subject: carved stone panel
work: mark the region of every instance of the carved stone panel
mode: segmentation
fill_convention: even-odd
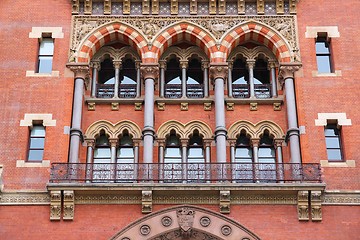
[[[50,220],[54,220],[59,221],[61,217],[61,191],[51,191],[50,194]]]
[[[309,196],[308,191],[298,191],[298,219],[301,221],[308,221],[309,219],[309,205],[308,198]]]

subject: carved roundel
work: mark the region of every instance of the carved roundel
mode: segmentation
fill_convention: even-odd
[[[210,225],[211,221],[209,217],[204,216],[204,217],[201,218],[200,221],[201,226],[206,227],[208,227]]]
[[[222,225],[221,232],[224,236],[229,236],[231,234],[232,230],[230,226],[226,225],[224,225],[223,227]]]
[[[172,225],[172,218],[168,216],[164,216],[161,220],[163,226],[168,227]]]
[[[144,236],[148,235],[149,234],[151,230],[150,226],[146,225],[142,225],[140,228],[140,233]]]

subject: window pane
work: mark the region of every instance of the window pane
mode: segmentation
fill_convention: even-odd
[[[166,148],[165,153],[165,157],[181,157],[181,153],[179,148]]]
[[[45,137],[45,130],[44,126],[34,126],[31,130],[31,137],[35,136],[38,137]]]
[[[118,157],[123,157],[121,158],[127,157],[131,158],[134,157],[134,153],[133,148],[119,148],[118,151]]]
[[[31,161],[37,161],[35,160],[41,161],[43,158],[43,154],[44,150],[29,150],[28,160]]]
[[[30,141],[30,149],[34,149],[35,148],[40,149],[44,149],[44,145],[45,139],[43,138],[31,138]]]
[[[341,151],[340,149],[327,149],[328,160],[342,160]]]
[[[98,148],[96,149],[95,149],[94,153],[94,157],[97,158],[110,158],[111,154],[110,153],[110,148]]]
[[[275,152],[274,149],[270,148],[259,148],[258,155],[260,157],[269,157],[271,158],[275,156]]]
[[[52,63],[53,57],[51,56],[39,56],[39,60],[38,73],[51,73],[52,69]]]
[[[247,162],[251,163],[252,161],[252,152],[250,148],[236,148],[235,153],[235,157],[237,161],[235,162]]]
[[[328,46],[326,46],[325,42],[316,42],[316,53],[319,54],[326,54],[330,53]]]
[[[201,148],[190,148],[189,151],[188,156],[191,157],[202,157],[203,155],[203,149]]]
[[[329,138],[331,137],[326,137],[326,147],[329,148],[340,148],[340,145],[339,138],[335,137]]]
[[[40,44],[39,53],[39,55],[53,55],[54,47],[53,39],[51,38],[43,38],[43,39]]]
[[[317,56],[317,60],[318,72],[321,73],[331,73],[330,60],[330,56]]]

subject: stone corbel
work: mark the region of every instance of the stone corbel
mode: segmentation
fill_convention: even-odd
[[[210,0],[209,3],[209,13],[212,14],[212,15],[217,13],[217,9],[216,0]]]
[[[230,191],[220,191],[220,212],[223,213],[228,213],[226,214],[230,213]]]
[[[311,220],[314,221],[321,221],[322,219],[322,211],[321,207],[322,199],[322,192],[320,191],[311,191]]]
[[[308,199],[309,195],[308,191],[298,191],[298,202],[297,206],[298,212],[298,220],[303,221],[308,221],[309,219],[309,203]]]
[[[159,14],[159,0],[152,0],[152,7],[151,5],[152,9],[152,14],[155,15]]]
[[[277,14],[284,14],[284,0],[276,0],[276,10]]]
[[[293,62],[289,63],[285,63],[281,64],[279,70],[279,74],[278,79],[281,86],[283,86],[285,79],[290,78],[294,78],[294,73],[299,70],[302,66],[303,65],[299,62]]]
[[[111,110],[114,111],[118,111],[119,109],[119,103],[115,102],[111,103]]]
[[[130,0],[124,0],[123,3],[123,14],[127,14],[126,15],[130,14]]]
[[[226,1],[224,0],[219,0],[219,14],[226,14]]]
[[[181,103],[181,109],[180,107],[181,111],[188,111],[188,103]]]
[[[297,1],[299,0],[289,0],[289,4],[290,14],[296,14],[297,10],[296,9]]]
[[[104,0],[104,15],[110,15],[111,13],[111,0]]]
[[[92,0],[85,0],[84,3],[84,14],[87,15],[91,15],[92,13]]]
[[[257,111],[258,109],[258,103],[254,102],[256,103],[250,103],[250,111]]]
[[[264,0],[257,0],[257,14],[262,15],[264,14],[265,6]]]
[[[244,15],[245,13],[245,0],[238,0],[238,14]]]
[[[190,0],[190,14],[197,14],[197,3],[198,5],[197,1],[198,0]]]
[[[79,0],[74,0],[70,1],[72,2],[72,14],[76,15],[79,14]]]
[[[150,189],[149,191],[145,190],[143,191],[142,192],[142,213],[151,213],[152,211],[152,192]]]
[[[165,111],[165,103],[157,103],[158,112],[159,111]]]
[[[234,108],[235,104],[233,103],[229,103],[229,101],[226,105],[227,112],[228,111],[234,111]]]
[[[63,220],[73,220],[74,216],[74,191],[64,191],[63,209]]]
[[[97,105],[93,102],[87,104],[88,106],[88,111],[95,111],[95,106]]]
[[[177,15],[178,13],[178,0],[171,0],[171,14],[173,15]]]
[[[212,103],[211,102],[208,102],[204,103],[204,110],[207,111],[211,111],[212,109]]]
[[[135,105],[135,111],[141,111],[142,109],[142,103],[140,102],[136,102]]]
[[[151,0],[142,0],[142,14],[147,15],[150,13],[150,3],[149,1]]]
[[[50,220],[55,221],[60,221],[61,215],[61,191],[51,191],[50,194]]]

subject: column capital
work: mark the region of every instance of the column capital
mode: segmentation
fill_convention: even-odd
[[[233,66],[234,62],[235,61],[232,60],[228,61],[228,67],[229,71],[233,69]]]
[[[295,62],[293,63],[283,63],[281,64],[279,70],[280,68],[279,75],[279,80],[283,81],[288,78],[294,78],[294,73],[299,70],[302,66],[302,64],[300,63]]]
[[[117,143],[118,143],[118,139],[116,138],[109,138],[109,142],[111,147],[116,147]]]
[[[115,69],[120,69],[122,65],[122,61],[113,61],[113,65]]]
[[[182,60],[181,62],[180,60],[180,65],[182,69],[187,69],[188,67],[188,61],[186,61]]]
[[[186,147],[188,144],[189,139],[187,138],[182,138],[180,139],[181,145],[182,147]]]
[[[159,147],[165,147],[166,140],[163,138],[159,138],[161,139],[157,139],[157,140]]]
[[[136,60],[135,63],[135,68],[138,69],[139,69],[141,65],[141,61],[140,60]]]
[[[70,70],[74,72],[74,78],[80,78],[84,80],[89,77],[89,64],[87,63],[70,63],[66,64],[66,67],[70,69]]]
[[[203,139],[204,146],[206,147],[210,147],[213,140],[214,139]]]
[[[254,147],[258,147],[260,142],[260,139],[258,138],[251,138],[251,145]]]
[[[256,61],[255,59],[248,59],[246,62],[247,66],[249,69],[253,69],[255,67]]]
[[[272,61],[274,60],[270,61],[269,60],[268,66],[268,70],[272,70],[271,69],[276,67],[276,61]]]
[[[274,144],[276,148],[281,147],[282,147],[282,145],[284,141],[284,139],[275,139],[274,142]]]
[[[145,80],[150,78],[156,80],[159,78],[159,65],[157,63],[153,63],[151,64],[142,64],[140,65],[141,73],[141,77]]]
[[[140,138],[133,138],[133,143],[134,147],[139,147],[141,143],[142,139]]]
[[[86,138],[85,141],[87,145],[87,147],[89,147],[94,148],[95,146],[95,139],[93,138]]]
[[[226,78],[227,80],[228,74],[228,64],[226,63],[211,63],[210,66],[210,79],[213,81],[215,81],[215,79],[220,78],[224,80],[225,83]]]
[[[166,60],[159,60],[159,67],[162,69],[166,69],[166,64],[167,64]]]
[[[228,139],[228,142],[231,147],[235,147],[236,145],[236,139]]]
[[[98,72],[100,70],[101,66],[100,61],[93,61],[91,62],[90,63],[90,67],[91,67],[97,70]]]
[[[203,71],[206,69],[208,69],[210,67],[210,63],[206,61],[202,62],[202,63],[201,67]]]

